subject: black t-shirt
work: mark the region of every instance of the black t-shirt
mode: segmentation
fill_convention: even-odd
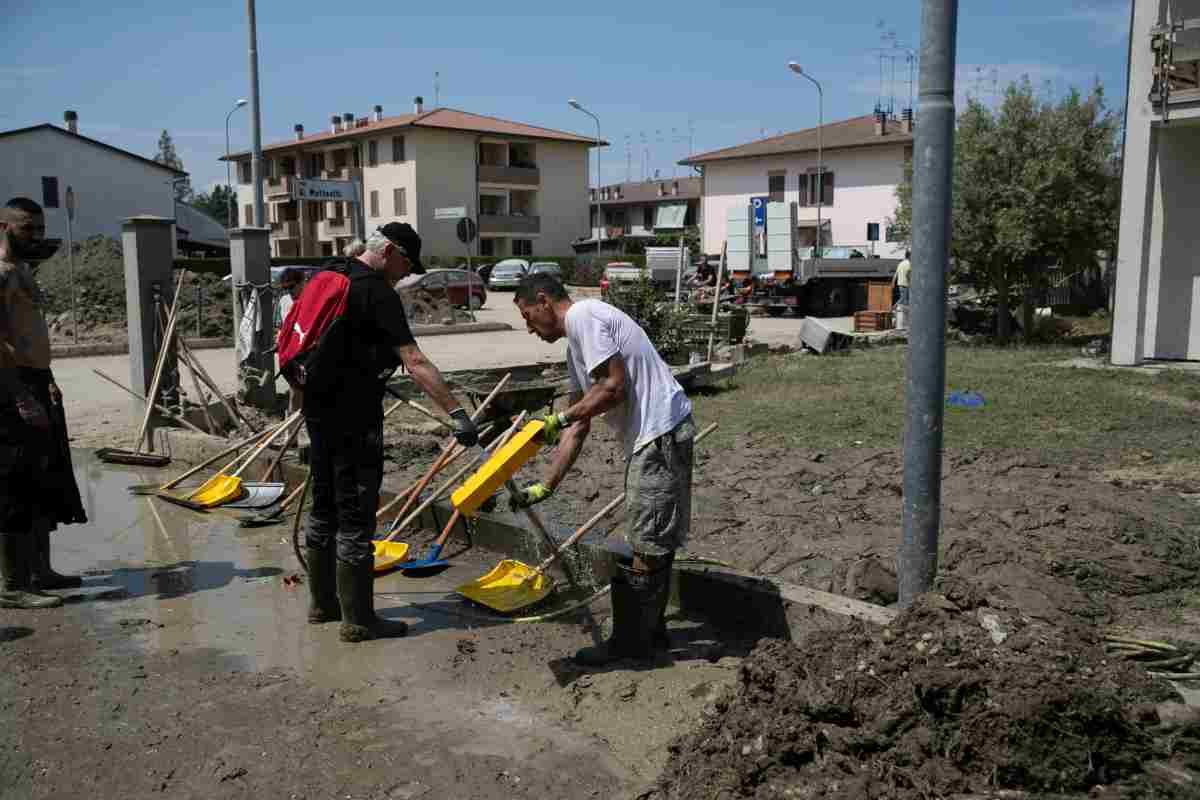
[[[393,348],[415,343],[400,297],[393,287],[380,272],[371,270],[357,259],[351,259],[341,268],[351,280],[343,324],[347,325],[346,346],[336,390],[320,395],[304,395],[305,416],[320,417],[332,413],[344,418],[347,423],[375,421],[381,415],[385,380],[401,363]]]

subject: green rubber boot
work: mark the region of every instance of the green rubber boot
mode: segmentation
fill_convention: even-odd
[[[31,585],[37,591],[78,588],[84,584],[81,576],[59,574],[51,566],[51,538],[49,530],[33,533],[33,548]]]
[[[27,533],[0,533],[0,568],[3,572],[3,590],[0,594],[0,607],[23,609],[37,609],[58,607],[63,604],[62,599],[56,596],[40,594],[31,589],[31,564],[33,544],[33,536]]]
[[[309,547],[305,547],[305,559],[308,570],[307,574],[310,593],[310,604],[307,621],[311,624],[321,624],[342,620],[342,614],[337,593],[335,561],[336,557],[333,548],[319,550]]]
[[[384,620],[376,616],[374,608],[374,573],[372,560],[355,565],[337,561],[336,566],[337,597],[341,608],[342,622],[338,637],[344,642],[353,643],[382,638],[398,638],[408,635],[408,625],[401,621]]]

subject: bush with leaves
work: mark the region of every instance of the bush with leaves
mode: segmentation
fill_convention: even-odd
[[[687,360],[689,348],[687,325],[690,316],[683,307],[677,309],[672,302],[665,300],[662,293],[647,276],[643,275],[636,281],[610,287],[608,295],[608,302],[623,311],[638,323],[663,358],[669,363],[681,363]]]

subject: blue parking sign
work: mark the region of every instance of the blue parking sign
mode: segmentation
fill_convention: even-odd
[[[766,214],[769,197],[765,196],[761,196],[752,198],[752,204],[754,219],[754,226],[765,227],[766,223]]]

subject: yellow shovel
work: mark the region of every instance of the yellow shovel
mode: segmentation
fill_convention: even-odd
[[[247,456],[231,475],[224,472],[242,459],[236,459],[206,481],[187,498],[189,502],[206,508],[210,508],[235,500],[240,497],[242,490],[241,473],[282,433],[296,423],[303,412],[297,411],[288,417]]]
[[[584,524],[548,557],[534,569],[518,560],[506,558],[487,574],[473,581],[457,587],[456,591],[471,600],[503,613],[509,613],[539,602],[552,592],[554,587],[553,579],[545,575],[545,571],[569,549],[624,502],[626,494],[622,492]],[[717,429],[718,423],[712,423],[694,438],[696,444]]]

